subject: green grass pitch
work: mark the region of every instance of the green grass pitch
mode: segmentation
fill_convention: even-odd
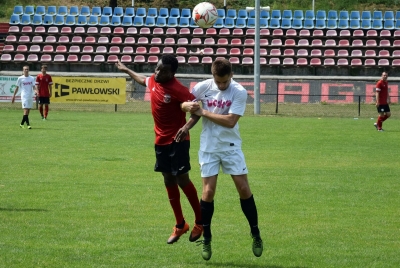
[[[187,233],[177,244],[167,245],[166,241],[172,230],[174,220],[161,176],[153,171],[154,160],[153,143],[154,139],[153,122],[150,113],[50,111],[48,122],[41,121],[37,110],[32,111],[30,117],[32,130],[18,128],[23,114],[21,110],[0,110],[1,156],[0,181],[0,267],[227,267],[274,268],[297,267],[398,267],[400,260],[400,214],[399,154],[400,121],[394,116],[384,123],[385,133],[376,132],[371,119],[335,118],[304,118],[245,116],[239,121],[249,173],[249,179],[259,212],[259,222],[265,248],[262,258],[253,257],[248,225],[241,211],[238,196],[229,176],[221,173],[215,200],[216,207],[213,220],[213,257],[206,263],[201,257],[201,247],[189,242]],[[192,179],[200,194],[201,188],[197,154],[201,124],[197,124],[191,132]],[[186,219],[192,227],[194,218],[189,204],[182,193],[181,198]]]

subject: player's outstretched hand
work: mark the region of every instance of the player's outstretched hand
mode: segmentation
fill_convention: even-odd
[[[178,142],[184,141],[187,136],[189,132],[189,129],[185,126],[183,126],[183,127],[179,129],[174,139],[177,143]]]
[[[193,113],[200,108],[200,104],[198,102],[188,101],[190,102],[186,102],[182,103],[181,107],[183,111]]]
[[[129,70],[125,65],[118,60],[116,64],[115,62],[115,66],[121,71],[125,72]]]

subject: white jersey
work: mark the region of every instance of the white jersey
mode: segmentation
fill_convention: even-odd
[[[21,98],[22,102],[24,100],[32,99],[34,94],[35,80],[35,78],[31,76],[25,76],[23,75],[19,77],[16,84],[18,86],[20,94],[21,94]]]
[[[234,114],[243,116],[246,107],[247,93],[246,89],[232,79],[228,88],[223,91],[219,90],[213,79],[209,79],[198,83],[192,90],[192,94],[197,98],[195,99],[202,102],[202,108],[213,113],[226,115],[229,114]],[[200,151],[209,152],[221,152],[229,150],[241,149],[242,140],[240,136],[238,123],[232,128],[228,128],[217,124],[204,117],[202,119],[202,131],[200,139]]]

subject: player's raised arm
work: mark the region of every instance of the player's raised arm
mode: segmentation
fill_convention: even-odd
[[[144,86],[146,86],[145,82],[146,78],[146,76],[139,74],[133,71],[127,67],[122,63],[118,60],[118,61],[115,65],[119,70],[128,74],[133,79],[138,83]]]

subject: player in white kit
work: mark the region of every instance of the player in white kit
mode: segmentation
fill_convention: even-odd
[[[15,90],[12,99],[12,103],[14,103],[17,92],[21,89],[21,102],[23,110],[23,117],[20,126],[22,128],[24,128],[25,121],[28,129],[32,129],[31,128],[29,121],[29,113],[31,108],[32,110],[33,106],[33,98],[35,90],[35,78],[29,75],[29,66],[24,66],[23,69],[23,75],[19,77],[17,81]]]
[[[247,175],[248,171],[246,165],[244,156],[241,147],[242,142],[239,131],[238,121],[245,111],[247,97],[247,93],[246,89],[232,79],[232,66],[228,60],[224,59],[220,60],[215,60],[212,65],[212,70],[213,78],[198,83],[192,90],[192,94],[196,97],[195,101],[182,103],[182,109],[202,117],[202,131],[200,139],[199,160],[203,185],[202,197],[200,202],[201,206],[204,232],[202,241],[203,246],[202,255],[203,259],[208,260],[211,258],[211,221],[214,210],[214,197],[216,189],[218,174],[221,166],[223,173],[230,174],[234,182],[240,198],[240,202],[242,210],[249,223],[251,235],[253,239],[252,249],[255,256],[261,257],[263,249],[263,244],[258,226],[258,217],[256,205],[249,185]],[[197,102],[197,101],[201,101],[202,109]],[[178,132],[177,139],[179,139],[180,132]]]

